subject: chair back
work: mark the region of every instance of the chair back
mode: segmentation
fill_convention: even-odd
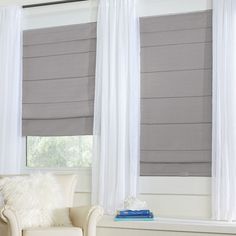
[[[73,207],[74,195],[77,183],[78,177],[77,175],[73,174],[63,174],[65,175],[60,174],[56,174],[55,176],[57,180],[60,185],[64,195],[65,202],[65,206],[69,207]]]

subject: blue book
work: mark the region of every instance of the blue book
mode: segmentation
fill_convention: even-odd
[[[118,222],[127,221],[153,221],[156,219],[152,218],[116,218],[115,216],[114,221]]]
[[[151,213],[150,210],[120,210],[122,211],[118,211],[117,214],[118,215],[122,216],[126,216],[141,215],[149,215]]]
[[[120,219],[121,218],[125,218],[130,219],[130,218],[134,219],[141,218],[153,218],[153,214],[151,211],[149,214],[137,215],[118,215],[115,217]]]

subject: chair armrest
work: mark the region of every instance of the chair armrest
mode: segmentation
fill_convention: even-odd
[[[0,234],[1,236],[5,236],[9,235],[8,232],[8,227],[7,223],[5,223],[0,217]]]
[[[6,219],[4,219],[4,217],[2,213],[3,213],[4,209],[4,207],[0,207],[0,221],[6,223]]]
[[[21,229],[19,221],[16,214],[12,209],[7,207],[3,207],[0,212],[0,216],[1,220],[2,221],[8,224],[11,236],[19,236],[23,235],[21,233],[22,229]]]
[[[99,206],[83,206],[81,207],[74,207],[70,208],[70,216],[73,226],[79,227],[83,229],[84,235],[85,236],[96,236],[96,226],[98,221],[103,215],[103,208]]]

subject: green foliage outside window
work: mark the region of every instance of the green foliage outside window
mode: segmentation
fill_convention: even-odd
[[[69,136],[45,137],[27,136],[27,166],[33,168],[69,168],[90,167],[92,158],[92,140],[93,140],[92,136]]]

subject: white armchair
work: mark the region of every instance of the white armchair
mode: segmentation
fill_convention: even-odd
[[[22,229],[21,225],[16,213],[10,209],[3,207],[0,211],[0,236],[96,236],[96,228],[97,222],[103,214],[103,209],[98,206],[91,206],[73,207],[73,201],[75,189],[77,181],[77,175],[56,175],[56,177],[63,190],[64,195],[66,200],[66,204],[69,208],[69,212],[73,227],[60,227],[34,228]]]

